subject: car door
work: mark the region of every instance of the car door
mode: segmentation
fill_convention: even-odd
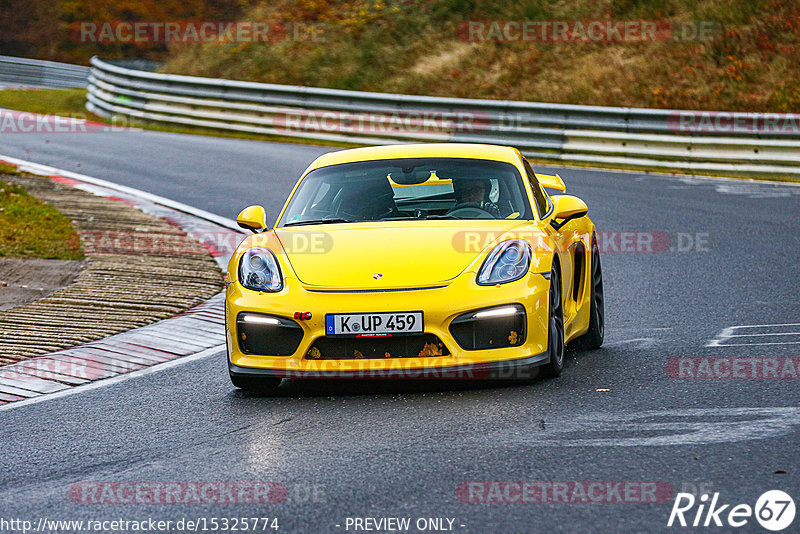
[[[549,224],[552,220],[553,202],[539,182],[530,164],[523,158],[524,164],[532,190],[537,211],[543,224],[542,228],[552,239],[556,246],[556,252],[558,256],[562,283],[562,301],[564,313],[565,332],[569,331],[579,309],[579,303],[583,295],[581,290],[584,285],[586,259],[584,246],[581,239],[580,225],[571,221],[558,229]]]

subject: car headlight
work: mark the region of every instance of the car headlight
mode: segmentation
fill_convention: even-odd
[[[254,247],[247,250],[241,257],[239,263],[239,281],[246,288],[257,291],[276,292],[280,291],[283,287],[283,280],[275,256],[269,249],[261,247]]]
[[[532,252],[530,244],[525,241],[517,239],[511,239],[497,245],[485,260],[477,276],[477,284],[482,285],[493,285],[511,282],[522,278],[529,270]]]

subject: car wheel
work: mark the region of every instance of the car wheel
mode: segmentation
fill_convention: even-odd
[[[550,358],[549,362],[542,367],[541,376],[551,378],[559,376],[563,370],[565,357],[563,311],[563,306],[561,296],[561,280],[559,270],[554,262],[550,275],[549,310],[548,349]]]
[[[586,350],[591,350],[599,348],[602,344],[604,339],[604,297],[602,273],[599,250],[596,239],[593,238],[591,258],[591,291],[590,310],[589,327],[586,333],[576,340],[575,347]]]
[[[233,375],[232,373],[230,376],[231,381],[235,387],[246,391],[264,393],[274,392],[281,382],[281,378],[271,377],[256,377]]]

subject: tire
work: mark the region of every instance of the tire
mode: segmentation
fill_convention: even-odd
[[[564,329],[563,316],[563,305],[561,295],[561,282],[560,273],[556,263],[554,262],[550,274],[549,310],[548,343],[549,362],[541,367],[541,376],[545,378],[554,378],[559,376],[563,370],[565,359]]]
[[[249,392],[260,393],[268,393],[276,391],[281,381],[281,378],[271,377],[253,377],[230,374],[231,381],[235,387]]]
[[[592,242],[591,265],[591,293],[589,326],[587,332],[574,341],[576,348],[583,350],[593,350],[598,348],[602,345],[604,338],[604,293],[599,248],[595,237]]]

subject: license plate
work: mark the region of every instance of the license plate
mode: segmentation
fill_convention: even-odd
[[[369,337],[367,336],[386,336],[394,334],[410,334],[423,332],[423,314],[420,310],[415,312],[378,313],[348,314],[326,314],[326,336],[339,336],[343,335]]]

